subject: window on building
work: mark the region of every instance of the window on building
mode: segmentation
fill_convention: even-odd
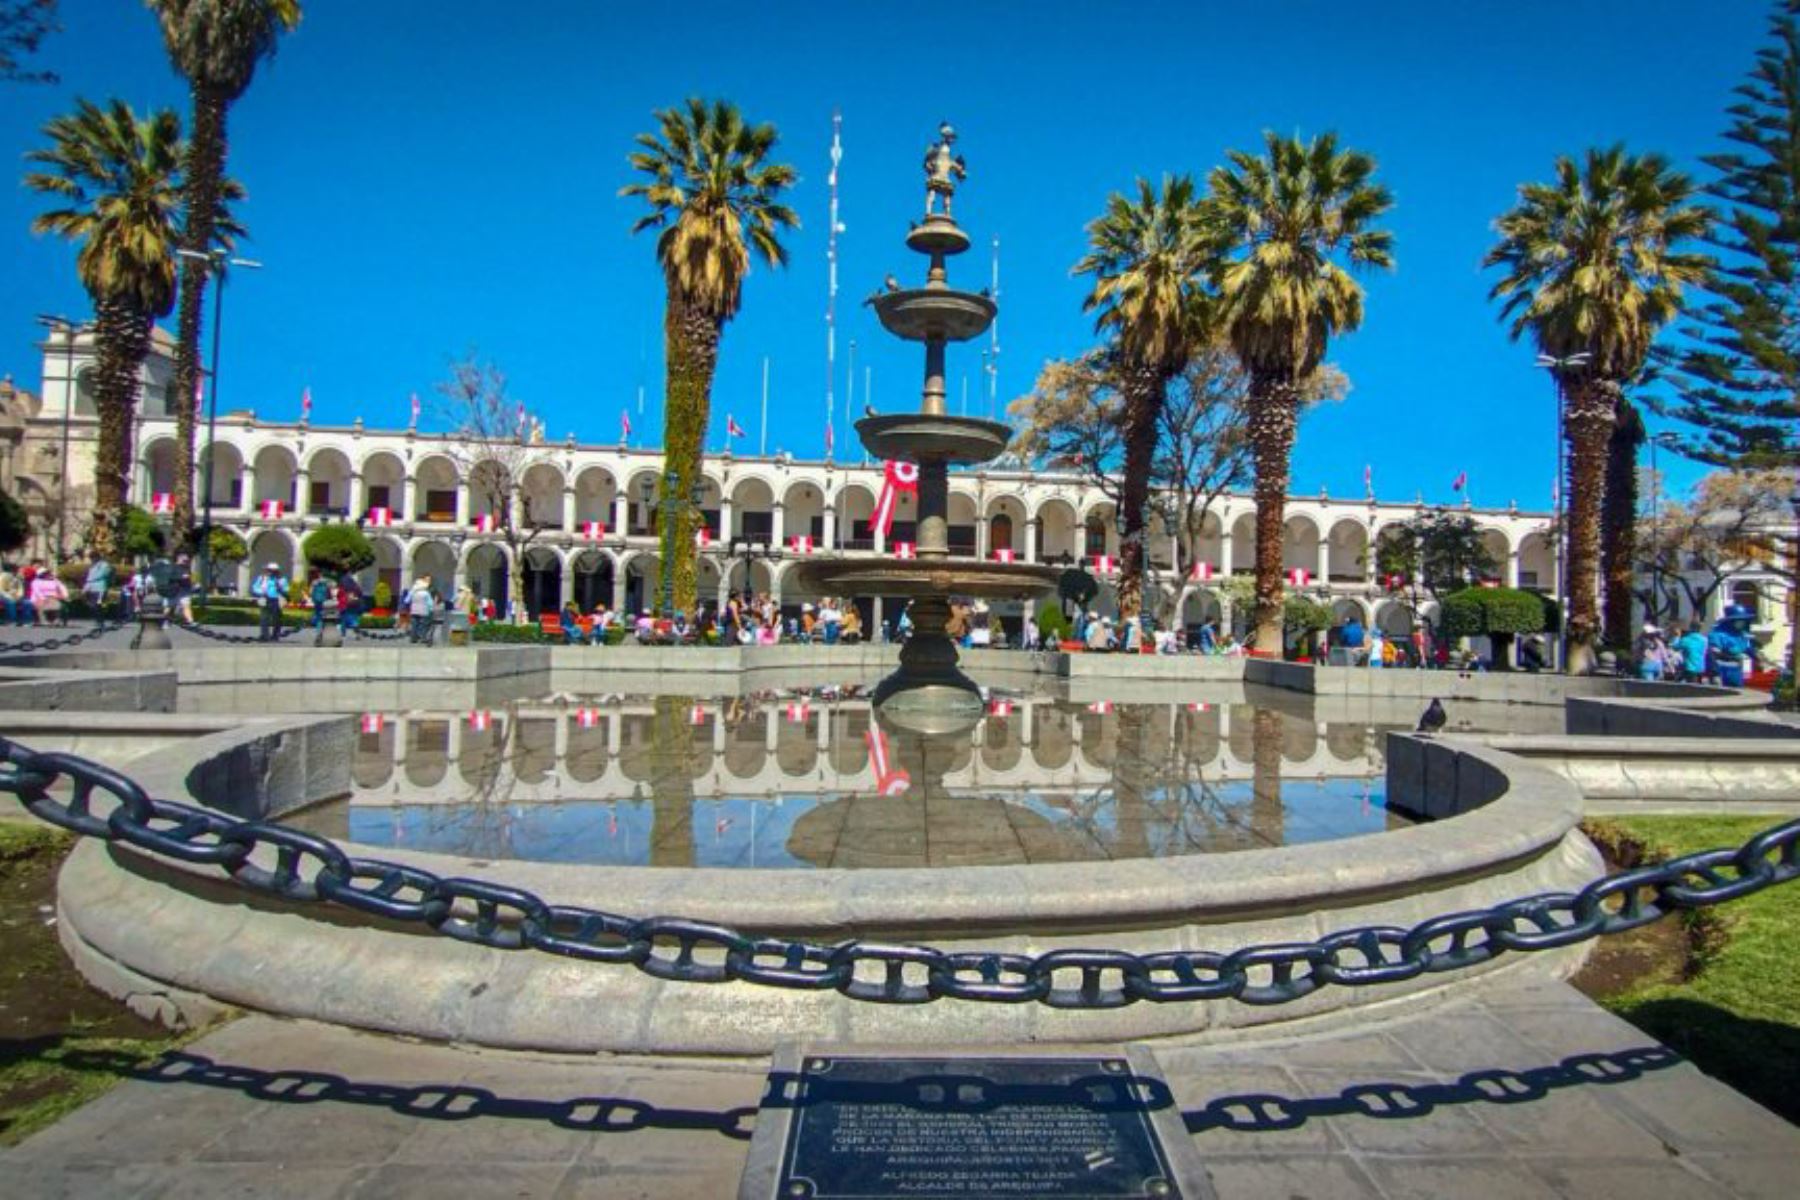
[[[1731,604],[1749,609],[1754,614],[1757,621],[1762,620],[1762,598],[1759,586],[1755,581],[1737,581],[1732,584],[1730,594]]]
[[[388,485],[369,485],[367,489],[368,499],[368,508],[391,508],[390,498],[391,490]]]
[[[426,519],[433,522],[452,523],[456,520],[457,494],[455,488],[428,490],[425,495]]]
[[[1002,513],[992,517],[990,524],[990,545],[992,549],[1014,548],[1013,535],[1013,522],[1010,515]]]
[[[741,515],[742,519],[740,536],[742,540],[753,543],[768,544],[773,538],[773,515],[769,512],[744,511]]]
[[[1093,518],[1086,524],[1085,554],[1090,556],[1095,555],[1104,555],[1106,551],[1106,531],[1105,524],[1099,518]]]
[[[966,556],[974,555],[976,548],[976,531],[974,525],[953,525],[948,527],[947,536],[948,545],[951,553]]]
[[[314,512],[326,512],[330,511],[331,490],[329,481],[323,480],[310,481],[309,494],[309,511]]]

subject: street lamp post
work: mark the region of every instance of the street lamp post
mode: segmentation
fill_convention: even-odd
[[[66,557],[66,521],[69,498],[69,449],[71,420],[75,399],[74,365],[76,326],[74,322],[62,316],[40,314],[36,320],[48,329],[61,332],[64,342],[65,368],[59,475],[59,493],[56,538],[56,558],[60,562]]]
[[[260,270],[262,264],[258,261],[229,256],[223,249],[215,248],[209,253],[179,248],[177,255],[204,263],[206,274],[213,276],[215,305],[212,335],[210,377],[207,413],[207,435],[202,462],[201,475],[204,487],[202,533],[199,554],[202,595],[209,595],[214,583],[211,546],[212,522],[213,469],[219,377],[223,295],[227,276],[226,265]],[[185,398],[177,398],[177,403],[186,403]]]
[[[1536,366],[1550,371],[1555,389],[1557,426],[1556,439],[1557,455],[1555,520],[1557,536],[1557,587],[1559,648],[1558,669],[1567,672],[1568,650],[1567,616],[1569,587],[1567,576],[1567,551],[1568,530],[1566,519],[1568,481],[1565,474],[1566,460],[1564,372],[1584,366],[1592,360],[1589,352],[1579,352],[1565,356],[1537,355]]]

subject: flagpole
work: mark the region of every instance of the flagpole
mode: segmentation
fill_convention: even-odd
[[[842,228],[839,219],[838,169],[841,158],[841,113],[834,108],[832,116],[832,140],[830,152],[831,169],[828,177],[829,193],[829,214],[827,248],[828,266],[828,293],[826,311],[826,398],[828,428],[835,424],[835,304],[838,288],[837,263],[837,237]],[[832,456],[828,438],[827,461]]]
[[[990,345],[985,367],[988,373],[989,391],[989,406],[988,419],[996,420],[998,363],[1000,348],[998,336],[998,310],[990,326]],[[997,307],[1000,296],[999,252],[1000,242],[997,234],[992,241],[992,272],[990,298]]]
[[[759,457],[766,457],[766,437],[768,413],[770,358],[765,355],[763,359],[762,380],[761,413],[759,428]]]

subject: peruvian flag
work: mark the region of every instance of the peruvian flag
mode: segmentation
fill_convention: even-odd
[[[695,532],[695,542],[697,547],[704,547],[710,544],[712,540],[712,536],[709,529],[704,525],[700,525]]]
[[[1385,583],[1387,588],[1391,591],[1395,591],[1402,590],[1405,584],[1404,577],[1400,574],[1391,574],[1386,577]]]
[[[366,520],[368,524],[379,527],[386,527],[394,525],[392,510],[383,506],[368,509]]]
[[[828,460],[833,457],[834,447],[834,435],[833,424],[828,420],[825,431],[825,455]]]
[[[786,706],[787,720],[791,723],[804,723],[810,715],[810,705],[804,701],[791,703]]]
[[[916,463],[891,461],[884,464],[884,481],[872,517],[872,524],[884,539],[891,529],[900,494],[905,493],[917,494],[918,488],[919,469]]]
[[[875,779],[875,789],[879,795],[898,796],[910,789],[910,775],[905,769],[891,763],[887,735],[877,726],[866,730],[865,738]]]
[[[707,718],[707,711],[704,705],[695,704],[691,707],[690,714],[690,724],[694,726],[699,726],[704,724]]]
[[[1009,700],[998,699],[990,702],[988,710],[989,715],[997,717],[1009,717],[1013,710],[1013,703]]]
[[[728,413],[727,420],[727,432],[728,438],[736,438],[746,436],[746,432],[735,420],[734,416]]]
[[[993,555],[996,561],[1003,563],[1011,563],[1015,561],[1015,553],[1013,549],[1009,547],[1002,547],[994,550]]]
[[[789,546],[792,551],[799,554],[811,554],[814,549],[814,539],[809,535],[796,535],[789,538]]]
[[[585,521],[580,524],[580,536],[587,540],[601,540],[605,534],[605,526],[603,522],[597,521]]]
[[[1186,705],[1187,711],[1194,713],[1205,713],[1210,711],[1211,705],[1206,702],[1190,702]]]
[[[301,422],[309,421],[312,409],[312,399],[309,386],[303,390],[303,394],[301,404]]]
[[[491,513],[482,513],[477,516],[474,522],[474,526],[477,531],[483,533],[493,533],[497,527],[496,517]]]
[[[1288,582],[1294,587],[1306,587],[1310,581],[1310,573],[1304,567],[1295,567],[1288,572]]]
[[[578,727],[586,729],[596,728],[600,723],[601,715],[598,709],[585,707],[577,710],[576,717]]]
[[[621,442],[628,441],[632,433],[632,426],[629,414],[626,410],[621,410]]]
[[[1113,709],[1113,702],[1108,700],[1102,700],[1091,703],[1086,710],[1097,715],[1104,715],[1112,713]]]
[[[492,713],[487,710],[471,711],[468,716],[468,724],[471,730],[479,732],[487,731],[491,728],[492,720]]]
[[[1117,560],[1110,555],[1093,555],[1092,564],[1096,572],[1102,574],[1113,574],[1117,569]]]
[[[1195,562],[1192,567],[1190,574],[1191,580],[1203,582],[1213,579],[1215,573],[1213,565],[1208,562]]]
[[[154,514],[163,514],[172,513],[174,509],[173,495],[169,493],[154,493],[151,498],[150,511]]]
[[[914,559],[916,555],[916,545],[912,542],[898,542],[893,545],[892,549],[896,558],[904,560]]]
[[[280,519],[284,513],[284,502],[277,499],[263,500],[259,506],[259,513],[262,518],[272,520]]]
[[[363,713],[360,719],[360,733],[367,735],[376,735],[382,732],[384,725],[384,718],[382,714],[376,713]]]
[[[1459,473],[1453,482],[1452,488],[1453,492],[1461,492],[1467,487],[1467,473],[1465,469]]]

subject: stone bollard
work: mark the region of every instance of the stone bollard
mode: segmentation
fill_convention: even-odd
[[[167,603],[160,594],[150,590],[141,599],[138,614],[139,628],[131,643],[131,649],[165,650],[173,648],[167,629]]]
[[[343,643],[342,631],[339,625],[339,607],[336,599],[332,598],[325,601],[320,610],[320,624],[315,640],[315,646],[340,647]]]

